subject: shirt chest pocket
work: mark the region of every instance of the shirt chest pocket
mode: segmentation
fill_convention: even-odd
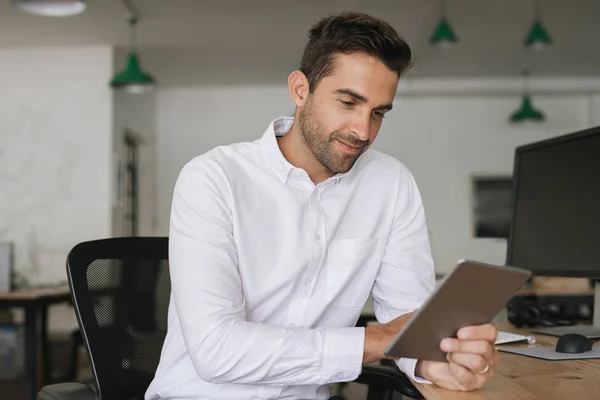
[[[335,239],[330,242],[324,262],[324,269],[326,273],[326,300],[330,306],[362,307],[366,301],[369,295],[379,268],[378,238],[365,238],[353,239]]]

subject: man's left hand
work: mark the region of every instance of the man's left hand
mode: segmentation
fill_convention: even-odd
[[[417,363],[417,374],[427,380],[440,387],[451,390],[468,391],[479,389],[483,386],[489,377],[493,376],[494,368],[498,361],[498,357],[495,347],[497,332],[496,328],[490,324],[466,327],[459,330],[456,339],[450,338],[444,339],[439,346],[447,355],[448,363],[422,360]]]

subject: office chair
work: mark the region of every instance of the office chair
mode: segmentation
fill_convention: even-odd
[[[70,252],[67,258],[67,274],[78,323],[90,362],[96,388],[79,383],[63,383],[44,386],[38,393],[37,400],[142,400],[157,368],[167,330],[167,322],[170,293],[170,280],[168,266],[168,237],[128,237],[97,240],[78,244]],[[362,374],[355,381],[368,386],[368,400],[391,400],[394,392],[413,398],[423,398],[407,377],[396,368],[389,366],[364,366]]]

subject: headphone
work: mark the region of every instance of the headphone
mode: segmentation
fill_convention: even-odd
[[[510,301],[507,306],[507,317],[509,322],[514,326],[518,328],[524,327],[547,326],[562,326],[575,324],[575,320],[573,320],[573,316],[562,316],[560,310],[551,305],[547,306],[542,305],[536,296],[517,296]]]
[[[545,315],[541,307],[535,298],[522,298],[516,297],[509,302],[507,306],[507,317],[509,322],[517,328],[526,327],[533,327],[539,325]]]

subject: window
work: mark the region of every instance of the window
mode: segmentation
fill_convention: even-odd
[[[510,177],[475,177],[473,181],[474,193],[474,219],[475,223],[474,230],[475,237],[484,238],[508,238],[510,227],[512,195],[512,178]]]

